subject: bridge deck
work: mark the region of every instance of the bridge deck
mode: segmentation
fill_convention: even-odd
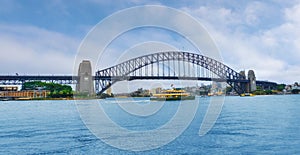
[[[183,77],[165,76],[104,76],[100,77],[92,76],[93,80],[129,80],[127,81],[136,80],[147,80],[145,79],[154,80],[190,80],[209,81],[218,81],[223,82],[230,81],[239,82],[246,83],[244,82],[249,82],[249,80],[237,80],[227,79],[217,78],[197,77],[189,77],[181,76]],[[77,76],[72,76],[70,75],[64,76],[48,75],[50,76],[40,75],[23,75],[19,76],[4,75],[0,76],[0,81],[5,81],[9,83],[11,83],[8,81],[60,81],[58,80],[67,81],[72,80],[76,81],[80,78]],[[260,85],[268,84],[271,85],[275,85],[278,83],[267,81],[256,81],[257,84]]]
[[[183,76],[179,77],[169,76],[103,76],[99,77],[94,77],[94,80],[117,80],[115,81],[124,80],[129,80],[127,81],[136,80],[191,80],[204,81],[208,81],[225,82],[231,81],[245,83],[249,82],[249,80],[237,80],[227,79],[217,78],[199,77],[191,77]]]

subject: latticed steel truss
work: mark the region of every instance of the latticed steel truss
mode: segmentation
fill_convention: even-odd
[[[118,81],[126,80],[147,79],[155,79],[190,80],[195,80],[218,81],[226,82],[239,94],[244,93],[245,89],[240,84],[249,82],[245,77],[232,69],[226,65],[218,61],[208,57],[199,54],[187,52],[177,51],[169,51],[167,52],[162,52],[151,54],[146,55],[131,59],[124,62],[102,70],[96,71],[95,81],[96,93],[102,93],[112,85]],[[190,66],[191,65],[199,66],[213,73],[218,76],[216,78],[206,75],[206,77],[194,75],[192,73],[190,70]],[[177,63],[178,61],[178,66],[176,71],[171,71],[170,68],[160,66],[166,64],[171,65]],[[190,65],[185,65],[180,66],[180,62],[184,62],[190,64]],[[144,67],[146,71],[141,71]],[[182,69],[184,72],[182,75]]]

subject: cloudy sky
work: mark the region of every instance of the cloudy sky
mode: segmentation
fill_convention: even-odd
[[[112,1],[98,0],[81,0],[73,1],[53,0],[49,1],[29,0],[25,1],[7,0],[0,0],[0,50],[1,54],[0,61],[0,73],[5,75],[18,73],[21,74],[72,74],[74,62],[76,56],[78,47],[90,30],[99,22],[117,11],[131,7],[145,5],[162,5],[178,9],[189,14],[199,21],[207,30],[215,42],[221,54],[224,63],[236,70],[245,70],[254,69],[258,79],[273,81],[280,83],[292,83],[296,81],[300,82],[300,1],[293,0],[289,1],[269,0],[263,1],[217,0],[213,1],[209,0],[201,0],[187,1],[183,0],[175,1],[168,0],[147,2],[143,0]],[[134,30],[126,35],[123,35],[114,41],[113,47],[107,49],[106,53],[109,57],[109,51],[122,55],[123,52],[137,45],[141,42],[154,41],[185,50],[192,50],[180,36],[161,29],[146,28],[142,29]],[[130,39],[135,41],[130,42]]]

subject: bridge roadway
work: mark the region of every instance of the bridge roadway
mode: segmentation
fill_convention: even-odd
[[[0,85],[21,85],[25,82],[34,81],[41,81],[58,83],[63,84],[77,84],[79,77],[77,76],[70,76],[44,75],[18,75],[20,76],[12,75],[7,75],[1,76],[0,74]],[[152,80],[188,80],[209,81],[216,81],[220,82],[233,81],[233,80],[228,80],[217,78],[197,77],[186,77],[160,76],[101,76],[103,77],[96,76],[92,76],[93,80],[118,80],[116,81],[126,80],[130,81],[135,80],[147,80],[145,79]],[[236,82],[249,82],[249,80],[234,80]]]
[[[64,76],[56,75],[4,75],[0,75],[0,85],[21,85],[25,82],[32,81],[37,81],[52,82],[62,84],[77,84],[78,82],[79,77],[77,76],[63,75]],[[196,77],[184,77],[162,76],[104,76],[100,77],[92,76],[93,80],[115,80],[120,81],[125,80],[129,81],[136,80],[147,80],[145,79],[152,80],[188,80],[209,81],[226,82],[230,81],[235,82],[246,83],[250,81],[248,80],[240,80],[224,79],[218,78]],[[278,83],[266,81],[256,81],[257,86],[270,87],[274,87]]]
[[[121,81],[125,80],[129,81],[136,80],[189,80],[206,81],[210,81],[223,82],[227,82],[231,81],[245,83],[249,82],[249,80],[239,80],[225,79],[219,78],[201,77],[191,77],[183,76],[179,77],[169,76],[104,76],[98,77],[100,76],[96,77],[98,76],[92,78],[94,78],[94,80],[108,80]]]

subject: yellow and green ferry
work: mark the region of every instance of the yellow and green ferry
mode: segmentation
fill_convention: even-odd
[[[193,96],[189,93],[188,93],[184,90],[180,88],[172,88],[174,89],[164,90],[160,93],[154,94],[150,97],[150,100],[155,101],[165,101],[182,100],[194,100],[195,98],[195,96]]]

